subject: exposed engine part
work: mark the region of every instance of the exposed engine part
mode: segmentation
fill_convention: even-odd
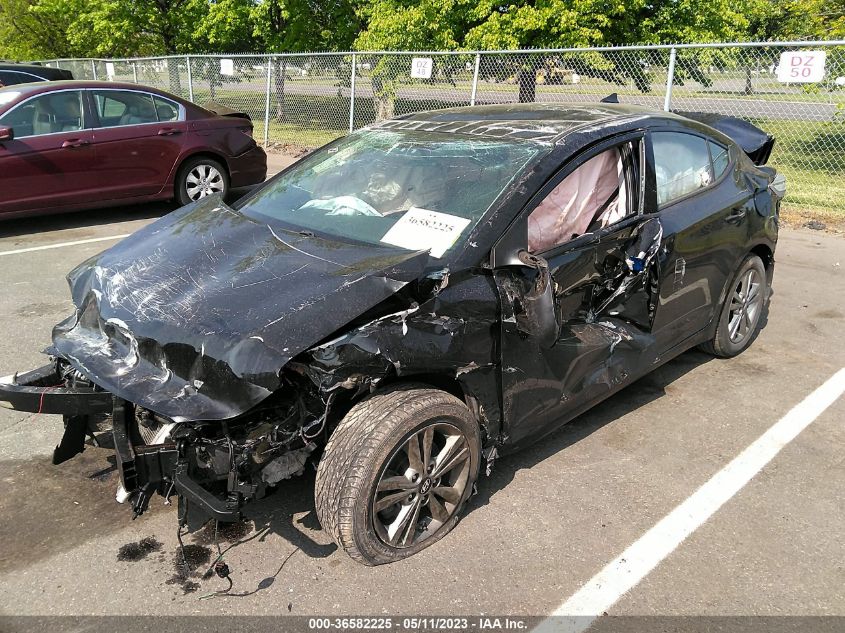
[[[266,465],[261,472],[261,477],[264,482],[270,485],[274,485],[284,479],[288,479],[302,474],[306,463],[311,453],[317,448],[313,442],[300,449],[293,450],[283,454],[273,460]]]
[[[138,432],[145,445],[160,443],[156,441],[165,423],[162,419],[157,418],[151,411],[138,407],[136,410],[136,419]]]

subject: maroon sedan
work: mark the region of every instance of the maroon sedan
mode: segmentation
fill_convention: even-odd
[[[266,155],[252,137],[253,127],[249,119],[242,116],[222,116],[167,93],[149,87],[112,82],[82,81],[60,81],[17,85],[0,89],[0,218],[108,206],[117,204],[174,199],[184,205],[216,192],[225,195],[230,189],[262,182],[266,176]]]

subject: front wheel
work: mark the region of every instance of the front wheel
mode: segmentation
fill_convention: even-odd
[[[180,168],[177,175],[176,190],[177,198],[181,205],[186,205],[213,194],[219,194],[224,198],[229,192],[229,177],[226,168],[217,161],[206,157],[198,157],[189,160]]]
[[[323,527],[352,558],[367,565],[378,565],[406,558],[439,540],[455,526],[477,478],[480,461],[480,437],[478,425],[463,402],[448,393],[421,385],[406,385],[375,393],[353,407],[330,437],[317,471],[315,497],[317,513]]]
[[[704,351],[723,358],[733,357],[745,350],[755,339],[761,328],[765,313],[768,308],[769,290],[766,270],[760,257],[752,254],[745,258],[736,273],[720,313],[714,338],[701,346]]]

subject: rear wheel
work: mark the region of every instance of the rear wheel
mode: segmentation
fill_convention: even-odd
[[[216,160],[205,157],[197,157],[184,162],[177,175],[176,190],[178,201],[183,205],[191,203],[213,194],[219,194],[225,198],[229,190],[229,176],[225,167]]]
[[[725,358],[738,355],[750,345],[759,333],[765,312],[768,308],[769,290],[765,267],[760,257],[752,254],[745,258],[733,280],[719,316],[719,320],[714,338],[701,346],[703,350],[716,356]]]
[[[367,565],[377,565],[406,558],[439,540],[455,526],[465,503],[471,494],[480,464],[480,438],[478,426],[464,403],[448,393],[421,385],[394,387],[372,396],[355,405],[332,434],[318,468],[315,491],[317,513],[323,527],[352,558]]]

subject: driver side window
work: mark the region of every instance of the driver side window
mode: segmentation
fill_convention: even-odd
[[[81,91],[66,90],[42,95],[30,99],[6,113],[0,120],[0,125],[13,128],[17,139],[33,136],[78,131],[84,129],[85,125]]]
[[[584,234],[609,226],[638,211],[638,143],[628,142],[599,153],[580,165],[553,189],[537,206],[528,218],[528,245],[530,253],[542,253]]]

